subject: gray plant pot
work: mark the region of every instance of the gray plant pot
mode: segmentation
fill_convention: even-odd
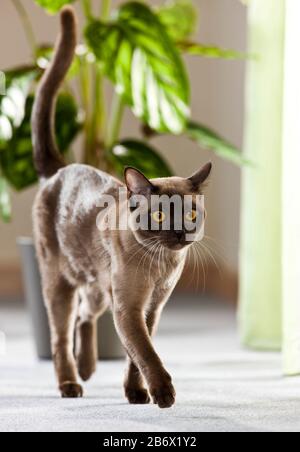
[[[32,323],[33,333],[37,354],[40,359],[51,359],[50,335],[47,315],[42,294],[40,274],[36,257],[35,249],[32,238],[19,238],[17,242],[20,252],[22,267],[25,296]],[[111,313],[107,311],[100,319],[98,323],[98,347],[100,359],[119,359],[125,356],[122,346],[116,332]]]

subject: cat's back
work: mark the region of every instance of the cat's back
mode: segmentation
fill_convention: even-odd
[[[123,184],[113,177],[106,173],[85,165],[75,164],[59,170],[57,174],[43,183],[36,197],[33,209],[34,236],[38,255],[46,256],[49,251],[51,255],[60,256],[58,263],[70,277],[77,279],[81,277],[84,281],[88,281],[94,270],[90,265],[93,258],[93,244],[94,237],[97,232],[97,216],[100,212],[101,197],[105,195],[117,196],[119,191]]]
[[[36,199],[34,210],[45,211],[46,208],[54,220],[56,220],[56,224],[61,223],[72,223],[77,222],[95,211],[98,207],[102,196],[109,195],[117,197],[119,189],[124,185],[121,182],[109,174],[87,165],[79,164],[72,164],[56,172],[57,174],[42,184]]]
[[[101,171],[89,166],[85,165],[74,164],[69,166],[58,173],[58,176],[61,180],[60,203],[60,208],[71,206],[74,214],[84,214],[98,207],[102,196],[107,195],[117,196],[119,188],[122,186],[121,182],[105,172]]]

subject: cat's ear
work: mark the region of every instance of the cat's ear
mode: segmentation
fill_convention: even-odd
[[[124,172],[125,182],[129,193],[133,194],[146,195],[150,193],[154,188],[151,182],[138,170],[132,167],[127,167]]]
[[[199,189],[200,189],[202,184],[207,180],[211,172],[212,168],[212,163],[210,162],[205,165],[202,168],[189,178],[188,179],[192,184],[194,189],[198,190]]]

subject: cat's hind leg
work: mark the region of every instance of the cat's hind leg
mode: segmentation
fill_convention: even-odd
[[[51,339],[52,353],[58,382],[62,397],[69,398],[73,398],[82,397],[83,393],[82,387],[77,382],[77,373],[76,364],[73,352],[74,332],[75,321],[77,312],[77,305],[75,297],[75,290],[65,278],[56,271],[52,271],[53,267],[48,267],[48,271],[44,268],[44,274],[47,273],[47,278],[44,278],[43,290],[48,314],[51,333]]]
[[[97,340],[97,321],[102,314],[106,311],[110,302],[109,295],[100,290],[98,283],[94,283],[86,286],[78,290],[78,295],[80,299],[79,315],[77,320],[76,331],[76,354],[78,370],[79,374],[83,381],[88,381],[95,371],[98,357]]]

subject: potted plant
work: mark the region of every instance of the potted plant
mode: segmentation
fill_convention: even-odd
[[[78,0],[82,8],[86,22],[83,29],[83,42],[78,45],[75,59],[58,99],[56,115],[56,133],[58,145],[66,160],[73,161],[72,146],[75,138],[81,133],[85,139],[80,161],[121,176],[125,165],[137,167],[149,177],[169,176],[173,173],[161,154],[151,145],[151,138],[156,134],[184,135],[200,145],[235,163],[242,164],[243,160],[238,150],[207,127],[190,118],[190,85],[182,55],[192,55],[204,58],[245,58],[241,53],[195,42],[192,38],[197,26],[197,10],[192,0],[179,0],[163,1],[160,7],[153,7],[150,2],[124,2],[114,11],[111,7],[111,0],[99,0],[99,9],[93,11],[91,0]],[[6,71],[6,94],[0,97],[0,215],[4,221],[9,221],[11,212],[9,192],[11,188],[20,191],[37,182],[32,156],[30,120],[36,85],[49,62],[53,49],[52,45],[39,45],[33,32],[29,16],[20,0],[11,0],[23,24],[33,56],[31,65]],[[20,240],[22,252],[25,281],[29,298],[42,306],[38,271],[35,260],[32,242]],[[130,108],[140,123],[142,139],[119,136],[125,108]],[[75,0],[34,0],[50,14],[55,14],[66,4],[75,3]],[[108,78],[114,87],[114,98],[111,106],[106,105],[103,82]],[[39,324],[38,336],[47,328],[39,326],[42,314],[36,306],[30,305],[35,324]],[[39,356],[48,355],[40,350]]]

